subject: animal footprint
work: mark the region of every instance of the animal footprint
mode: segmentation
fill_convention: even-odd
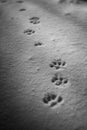
[[[56,106],[63,101],[63,97],[62,96],[58,96],[55,101],[54,101],[50,103],[50,107],[55,107]]]
[[[33,17],[29,19],[30,21],[30,23],[35,24],[39,24],[40,23],[39,18],[40,17]]]
[[[59,77],[55,84],[55,85],[60,86],[58,85],[63,85],[68,83],[68,79],[65,77]]]
[[[24,31],[24,34],[30,35],[35,33],[35,31],[31,29],[28,29]]]
[[[33,45],[36,46],[40,46],[44,43],[40,42],[37,42]]]
[[[48,105],[48,106],[53,108],[54,107],[61,103],[62,103],[63,99],[63,97],[61,96],[57,96],[55,93],[49,92],[45,94],[42,100],[43,100],[43,103]]]
[[[52,101],[56,99],[57,95],[55,93],[49,92],[45,94],[43,98],[43,103],[47,104]]]
[[[51,68],[54,67],[57,69],[60,69],[60,67],[64,67],[66,64],[66,62],[61,59],[54,59],[49,65]]]
[[[51,80],[52,83],[56,83],[54,84],[58,86],[63,85],[68,83],[68,79],[60,74],[56,73],[56,75],[55,73]]]

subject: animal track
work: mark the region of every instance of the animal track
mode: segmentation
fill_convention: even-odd
[[[28,29],[24,31],[24,34],[31,35],[35,33],[35,31],[31,29]]]
[[[60,69],[60,67],[64,67],[66,64],[66,62],[61,59],[54,59],[49,65],[51,68],[54,67],[57,69]]]
[[[50,92],[48,92],[44,95],[43,99],[42,99],[44,104],[46,104],[51,107],[55,107],[57,104],[62,102],[63,101],[63,97],[62,96],[58,96],[54,93]]]
[[[62,102],[63,100],[62,96],[58,96],[55,101],[54,101],[50,103],[50,107],[55,107],[57,104]]]
[[[27,11],[25,10],[27,9],[23,8],[18,11]]]
[[[36,46],[40,46],[44,43],[40,42],[37,42],[33,45]]]
[[[56,75],[55,73],[51,80],[52,83],[56,83],[54,84],[58,86],[63,85],[68,83],[68,79],[60,74],[56,73]]]
[[[39,18],[40,17],[33,17],[29,19],[30,21],[30,23],[35,24],[39,24],[40,23]]]
[[[53,100],[55,100],[57,96],[57,95],[51,92],[49,92],[45,94],[43,98],[43,102],[46,104],[47,104]]]

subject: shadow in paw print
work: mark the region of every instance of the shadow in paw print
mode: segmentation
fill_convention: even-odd
[[[56,106],[63,101],[63,100],[62,96],[58,96],[56,100],[51,102],[50,107],[55,107]]]
[[[53,93],[46,93],[43,98],[43,103],[47,104],[51,101],[56,99],[57,95]]]
[[[87,4],[87,0],[76,0],[76,4]]]
[[[50,107],[53,107],[57,105],[57,101],[53,101],[55,102],[51,102]]]
[[[53,81],[53,83],[58,80],[58,78],[57,74],[54,74],[54,75],[51,80],[52,83]]]
[[[1,3],[6,3],[8,1],[6,0],[1,0]]]
[[[33,45],[36,46],[40,46],[44,44],[41,42],[37,42]]]
[[[23,8],[18,11],[27,11],[25,10],[27,9]]]
[[[63,99],[62,96],[59,96],[57,100],[58,103],[62,102]]]
[[[63,79],[63,84],[67,84],[68,83],[68,79],[66,78]]]
[[[61,60],[63,59],[55,59],[48,65],[52,68],[53,67],[57,69],[61,69],[60,68],[65,66],[66,64],[66,62],[64,61]]]
[[[31,29],[28,29],[24,31],[24,34],[31,35],[35,33],[35,31]]]
[[[15,2],[17,3],[23,3],[25,1],[20,0],[18,1]]]
[[[29,19],[30,21],[30,23],[35,24],[39,24],[40,23],[39,18],[40,17],[33,17]]]

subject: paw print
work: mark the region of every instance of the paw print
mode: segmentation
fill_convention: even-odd
[[[63,99],[63,97],[62,96],[58,96],[54,102],[53,100],[50,104],[50,107],[54,107],[58,105],[60,103],[62,103]]]
[[[35,24],[39,24],[40,23],[39,18],[40,17],[33,17],[29,19],[30,21],[30,23]]]
[[[43,100],[43,103],[47,104],[53,100],[55,100],[57,96],[56,94],[51,92],[47,92],[44,96],[42,100]]]
[[[60,85],[64,85],[68,83],[68,79],[65,77],[64,77],[61,75],[57,73],[55,74],[54,75],[51,80],[52,83],[55,83],[55,85],[60,86]]]
[[[37,42],[33,45],[36,46],[40,46],[44,44],[41,42]]]
[[[65,66],[66,64],[66,62],[61,59],[55,59],[48,65],[52,68],[53,67],[55,67],[55,69],[60,69],[60,68]]]
[[[24,34],[30,35],[35,33],[35,31],[31,29],[28,29],[24,31]]]
[[[56,106],[61,103],[62,103],[63,99],[63,97],[59,95],[59,96],[54,93],[50,92],[47,93],[43,95],[45,96],[42,98],[44,104],[45,104],[52,108]]]

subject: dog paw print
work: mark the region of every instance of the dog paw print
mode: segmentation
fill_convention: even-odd
[[[53,100],[50,104],[50,107],[54,107],[61,103],[62,103],[63,99],[63,97],[62,96],[58,96],[54,102]]]
[[[31,29],[28,29],[24,31],[24,34],[31,35],[35,33],[35,31]]]
[[[54,74],[54,75],[51,80],[52,84],[53,83],[57,86],[64,85],[68,83],[68,78],[65,77],[59,74]]]
[[[36,46],[42,46],[44,44],[41,42],[37,42],[33,45]]]
[[[47,104],[56,99],[57,95],[55,93],[49,92],[45,94],[42,100],[43,100],[43,103]]]
[[[68,83],[68,79],[64,77],[59,77],[55,84],[56,85],[58,86],[67,84]]]
[[[35,24],[39,24],[40,22],[40,21],[39,17],[33,17],[29,19],[30,21],[30,23]]]
[[[50,92],[49,92],[45,94],[42,100],[44,101],[42,102],[52,108],[56,107],[57,105],[63,102],[63,97],[59,95],[59,96],[54,93]]]
[[[54,59],[49,65],[51,68],[54,67],[57,69],[61,69],[60,68],[65,66],[66,64],[66,62],[61,59]]]

